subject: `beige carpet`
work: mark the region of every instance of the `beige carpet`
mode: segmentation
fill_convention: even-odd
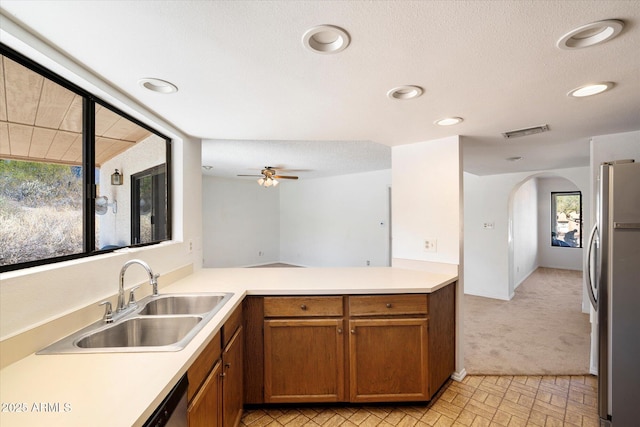
[[[470,375],[580,375],[589,373],[590,330],[589,315],[581,312],[582,290],[582,273],[577,271],[539,268],[517,288],[513,299],[508,301],[465,295],[464,303],[465,367]]]

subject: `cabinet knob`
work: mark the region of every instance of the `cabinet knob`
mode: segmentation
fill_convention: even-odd
[[[227,369],[231,367],[231,364],[229,363],[224,363],[226,364],[224,365],[226,369],[227,367]]]
[[[342,334],[343,332],[342,328],[338,328],[337,330],[338,334]]]
[[[387,303],[386,306],[388,308],[392,308],[392,304],[391,303]]]
[[[355,334],[356,332],[356,330],[355,329],[351,329],[351,334]]]
[[[226,373],[222,372],[221,374],[220,372],[220,377],[222,378],[226,377]]]
[[[306,310],[307,308],[308,307],[304,304],[303,304],[299,307],[303,310]]]

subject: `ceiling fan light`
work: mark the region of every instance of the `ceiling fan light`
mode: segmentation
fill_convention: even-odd
[[[279,183],[276,179],[272,179],[272,184],[274,187],[278,185]]]
[[[260,186],[264,185],[265,181],[265,179],[263,178],[259,178],[257,181],[259,185],[262,185]]]

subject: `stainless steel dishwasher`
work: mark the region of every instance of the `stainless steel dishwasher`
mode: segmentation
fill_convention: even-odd
[[[187,390],[188,382],[186,373],[169,393],[147,421],[145,422],[144,427],[187,427]]]

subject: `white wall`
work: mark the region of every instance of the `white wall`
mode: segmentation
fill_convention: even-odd
[[[583,167],[534,172],[479,176],[464,172],[464,204],[465,208],[464,227],[465,232],[464,247],[464,264],[465,292],[469,294],[507,300],[513,296],[514,283],[510,281],[509,212],[510,198],[518,187],[533,178],[554,176],[563,177],[575,183],[583,194],[583,205],[588,206],[590,202],[589,185],[589,168]],[[483,224],[489,222],[495,224],[493,229],[483,229]],[[585,220],[589,217],[585,214]]]
[[[204,237],[204,267],[239,267],[281,262],[302,266],[329,267],[366,266],[368,261],[371,266],[389,266],[389,189],[391,178],[391,170],[379,171],[297,181],[284,181],[276,188],[265,188],[258,186],[254,180],[229,179],[214,177],[205,177],[203,181]]]
[[[517,288],[538,266],[538,235],[539,233],[537,209],[538,203],[538,191],[537,179],[532,179],[525,182],[517,191],[514,195],[512,205],[513,260],[514,276],[514,288]]]
[[[455,370],[453,378],[461,380],[466,374],[464,367],[463,297],[466,278],[466,274],[459,266],[464,265],[463,240],[463,222],[464,208],[462,168],[461,137],[455,136],[436,140],[392,147],[392,265],[398,267],[457,273],[459,278],[456,288],[456,347]],[[437,240],[437,252],[425,252],[424,239]]]
[[[73,311],[98,302],[117,293],[119,269],[128,259],[139,258],[147,261],[154,271],[163,274],[191,264],[196,268],[201,268],[202,250],[200,237],[202,233],[201,208],[201,141],[187,136],[163,120],[59,52],[8,20],[3,20],[2,35],[3,42],[47,67],[152,127],[172,138],[173,194],[172,212],[173,218],[173,242],[75,260],[0,274],[0,310],[1,340]],[[144,280],[144,269],[132,269],[127,274],[127,287]],[[95,311],[97,320],[101,311],[99,307]],[[193,242],[193,249],[189,249],[189,241]],[[139,289],[140,295],[149,290]],[[167,278],[160,276],[160,284]]]
[[[283,182],[280,186],[280,258],[282,262],[303,266],[330,267],[367,266],[367,260],[370,266],[389,266],[389,189],[391,182],[391,170],[378,171],[315,179]]]
[[[282,186],[266,188],[258,185],[255,180],[231,179],[204,175],[202,196],[203,206],[203,239],[204,267],[240,267],[280,262],[280,194]]]
[[[551,192],[580,191],[577,185],[567,179],[554,177],[538,178],[539,182],[538,195],[538,220],[540,228],[539,243],[539,263],[541,267],[575,270],[582,270],[583,264],[583,248],[572,248],[553,246],[551,244]],[[583,224],[582,234],[583,240],[583,246],[586,246],[589,229]],[[585,204],[585,195],[583,192],[583,215],[589,211],[589,204]]]
[[[460,217],[462,208],[460,196],[461,192],[460,142],[459,136],[392,147],[392,213],[392,230],[393,237],[392,250],[393,258],[452,264],[456,265],[460,263],[460,238],[461,234]],[[424,250],[425,239],[437,241],[436,252],[428,252]]]

